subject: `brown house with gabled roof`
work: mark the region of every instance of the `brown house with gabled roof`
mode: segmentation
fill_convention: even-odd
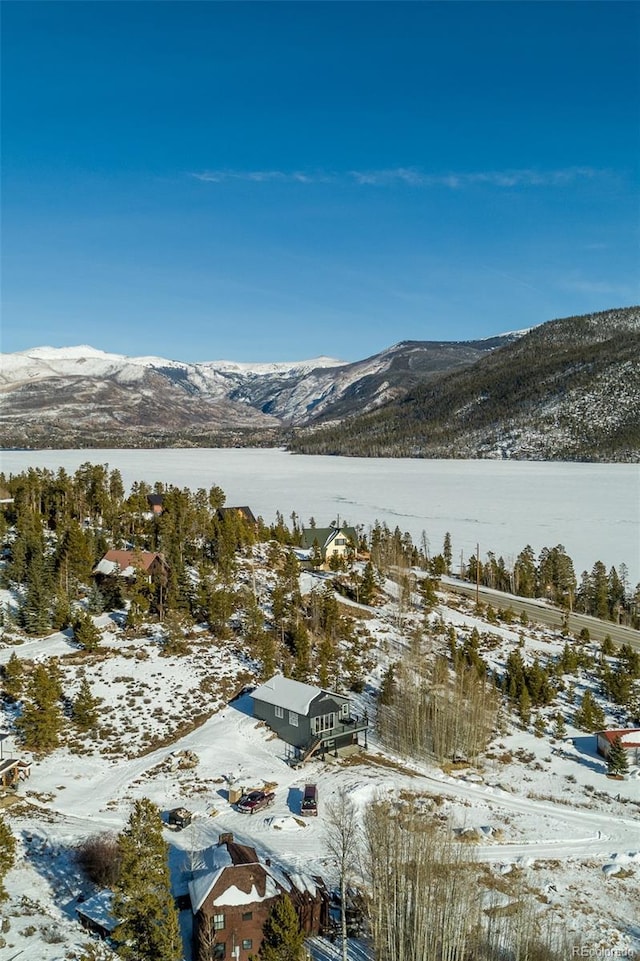
[[[247,961],[251,955],[257,955],[263,939],[263,926],[274,905],[285,895],[289,896],[297,912],[302,929],[310,935],[317,934],[327,924],[329,897],[321,878],[285,872],[273,865],[270,860],[260,861],[254,848],[236,843],[231,835],[221,835],[218,845],[205,851],[206,866],[194,873],[188,887],[194,919],[193,956],[218,961]]]
[[[133,578],[137,569],[147,574],[150,581],[154,576],[168,572],[168,566],[162,553],[134,550],[122,550],[112,549],[105,554],[94,570],[94,574],[105,576],[117,574],[125,578]]]
[[[147,494],[147,500],[151,513],[158,516],[163,513],[164,505],[164,494]]]
[[[250,507],[246,506],[235,506],[231,507],[226,507],[218,508],[217,513],[218,519],[222,521],[227,516],[236,516],[240,518],[253,526],[257,526],[257,521]]]

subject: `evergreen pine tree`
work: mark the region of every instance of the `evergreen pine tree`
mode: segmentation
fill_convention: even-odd
[[[591,580],[590,609],[589,613],[601,619],[607,619],[609,615],[609,585],[607,573],[604,563],[600,561],[596,561],[591,572]]]
[[[323,560],[322,553],[318,544],[317,541],[314,541],[311,551],[310,560],[311,565],[314,569],[318,569],[322,566]]]
[[[3,695],[10,703],[14,703],[21,698],[24,686],[24,665],[13,651],[8,661],[2,670],[2,685]]]
[[[442,556],[444,560],[446,568],[446,573],[449,574],[451,570],[452,556],[452,547],[451,536],[449,532],[446,532],[444,538]]]
[[[125,624],[126,628],[135,631],[142,625],[143,619],[143,612],[135,601],[131,601],[127,611]]]
[[[36,665],[28,683],[22,714],[16,721],[16,726],[27,749],[40,754],[47,754],[58,746],[63,720],[60,706],[61,686],[57,664],[52,660],[44,664]]]
[[[559,740],[563,739],[566,735],[566,728],[564,719],[561,713],[557,712],[555,716],[554,721],[553,733],[553,737]]]
[[[436,591],[437,579],[427,576],[420,582],[421,594],[422,600],[425,612],[431,612],[437,604],[437,598]]]
[[[535,736],[538,738],[542,738],[545,733],[546,725],[544,715],[538,714],[535,718],[533,726]]]
[[[602,708],[596,703],[590,690],[587,689],[582,699],[581,705],[574,715],[574,725],[588,731],[593,732],[603,729],[605,722],[605,717]]]
[[[88,610],[91,614],[98,615],[102,613],[105,609],[105,597],[96,584],[95,583],[92,587],[87,599],[87,606]]]
[[[517,558],[513,570],[515,593],[521,596],[528,597],[534,597],[536,589],[536,572],[535,555],[532,547],[528,544],[520,553]]]
[[[78,730],[82,732],[93,731],[97,726],[99,718],[99,712],[98,710],[101,699],[93,695],[90,685],[86,677],[81,682],[79,691],[73,703],[72,712],[72,718],[74,723]]]
[[[299,624],[294,625],[291,635],[291,643],[294,651],[295,659],[293,674],[295,678],[302,681],[306,681],[309,676],[311,653],[311,645],[309,633],[304,623],[300,622]]]
[[[73,625],[74,635],[76,642],[82,645],[85,650],[90,651],[95,651],[99,646],[101,638],[100,632],[96,627],[91,616],[86,613],[82,612],[77,615]]]
[[[163,623],[164,635],[164,642],[162,652],[164,656],[183,656],[189,653],[189,645],[185,636],[184,623],[184,616],[177,611],[169,611],[166,615]]]
[[[21,609],[21,618],[24,628],[29,635],[40,636],[47,634],[51,627],[51,617],[50,613],[51,599],[51,581],[46,563],[42,553],[36,551],[29,563],[27,573],[27,590]]]
[[[56,595],[51,616],[51,625],[56,631],[61,631],[69,627],[73,621],[73,616],[68,596],[64,593],[60,593]]]
[[[272,677],[275,672],[278,665],[277,646],[276,639],[272,631],[263,631],[258,640],[257,649],[257,655],[262,664],[261,673],[261,679],[267,679]]]
[[[519,716],[522,723],[525,727],[529,724],[531,711],[531,699],[526,687],[523,687],[520,694],[518,709]]]
[[[0,817],[0,901],[7,899],[7,893],[4,886],[4,881],[7,874],[14,864],[16,849],[16,842],[13,834],[11,830],[2,817]]]
[[[171,891],[168,863],[168,847],[162,836],[162,828],[159,810],[148,798],[136,801],[127,826],[118,840],[122,861],[120,875],[114,891],[113,914],[121,921],[115,932],[119,954],[126,961],[178,961],[182,956],[182,951],[177,912]]]
[[[371,561],[367,561],[363,571],[362,578],[359,589],[359,599],[361,603],[368,606],[372,604],[375,598],[376,590],[376,583],[375,572]]]
[[[611,746],[607,760],[607,773],[615,776],[624,775],[628,772],[629,766],[628,758],[619,736],[614,739]]]
[[[100,584],[100,592],[104,601],[104,609],[109,610],[117,610],[122,609],[125,604],[124,591],[122,579],[118,574],[102,578]],[[91,605],[91,595],[88,603]],[[92,613],[95,613],[92,609]]]
[[[607,635],[600,646],[600,651],[604,657],[611,657],[615,654],[616,650],[615,645],[611,639],[611,634],[607,634]]]
[[[56,559],[56,570],[60,586],[64,592],[75,598],[78,594],[78,583],[88,583],[93,565],[93,557],[90,538],[75,520],[72,520],[60,538]]]
[[[304,933],[301,929],[297,914],[289,897],[284,895],[273,907],[264,925],[263,932],[263,940],[259,952],[259,961],[299,961],[303,956]]]

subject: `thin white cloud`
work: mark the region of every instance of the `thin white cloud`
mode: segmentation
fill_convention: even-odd
[[[539,287],[537,287],[529,282],[515,275],[488,265],[480,265],[483,270],[504,278],[516,284],[541,293],[545,292]]]
[[[564,186],[577,181],[593,179],[604,175],[606,171],[588,167],[573,167],[549,171],[539,171],[527,168],[514,170],[434,174],[410,167],[398,167],[389,169],[353,170],[342,172],[265,170],[209,170],[191,173],[190,176],[203,182],[222,183],[234,181],[260,183],[341,184],[353,183],[359,186],[387,187],[397,185],[418,188],[442,188],[457,190],[479,185],[507,189],[522,187],[547,187]]]
[[[339,179],[335,175],[317,172],[298,171],[264,170],[243,171],[223,169],[224,170],[208,170],[200,172],[192,172],[190,176],[203,182],[218,183],[237,181],[260,183],[278,182],[283,183],[294,183],[311,184],[335,182]]]
[[[593,280],[576,277],[571,277],[560,280],[559,287],[572,293],[577,293],[585,295],[608,296],[616,297],[622,301],[636,301],[640,293],[640,286],[630,284],[618,283],[600,280]]]

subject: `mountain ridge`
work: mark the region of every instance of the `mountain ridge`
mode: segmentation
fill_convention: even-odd
[[[401,342],[366,359],[350,363],[323,356],[306,361],[259,364],[245,364],[227,361],[191,363],[156,357],[130,357],[85,346],[66,348],[43,347],[0,356],[0,425],[27,433],[46,426],[57,431],[84,429],[150,429],[155,419],[166,431],[283,428],[296,427],[330,414],[333,418],[378,406],[413,383],[453,367],[469,363],[517,335],[470,342]]]
[[[156,356],[130,357],[83,345],[65,348],[40,347],[0,356],[0,422],[4,447],[181,446],[283,446],[300,453],[425,457],[503,457],[545,459],[633,459],[640,456],[640,307],[630,307],[550,321],[535,327],[472,341],[401,341],[363,360],[347,362],[324,356],[303,361],[252,364],[226,361],[182,362]]]
[[[295,437],[291,447],[296,452],[370,456],[446,457],[495,457],[525,459],[636,461],[640,459],[640,307],[630,307],[557,320],[543,324],[472,365],[406,392],[404,396],[379,411]]]

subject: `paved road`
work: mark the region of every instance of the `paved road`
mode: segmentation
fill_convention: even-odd
[[[510,607],[519,615],[523,610],[529,619],[553,627],[561,627],[565,623],[566,611],[550,606],[546,601],[520,597],[480,586],[478,593],[480,601],[485,604],[489,603],[495,608],[505,609]],[[608,634],[616,644],[626,643],[640,651],[640,631],[627,627],[581,614],[569,613],[568,628],[571,634],[579,634],[583,628],[587,628],[593,640],[602,641]],[[476,595],[475,585],[452,578],[443,576],[440,581],[443,588],[475,599]]]

